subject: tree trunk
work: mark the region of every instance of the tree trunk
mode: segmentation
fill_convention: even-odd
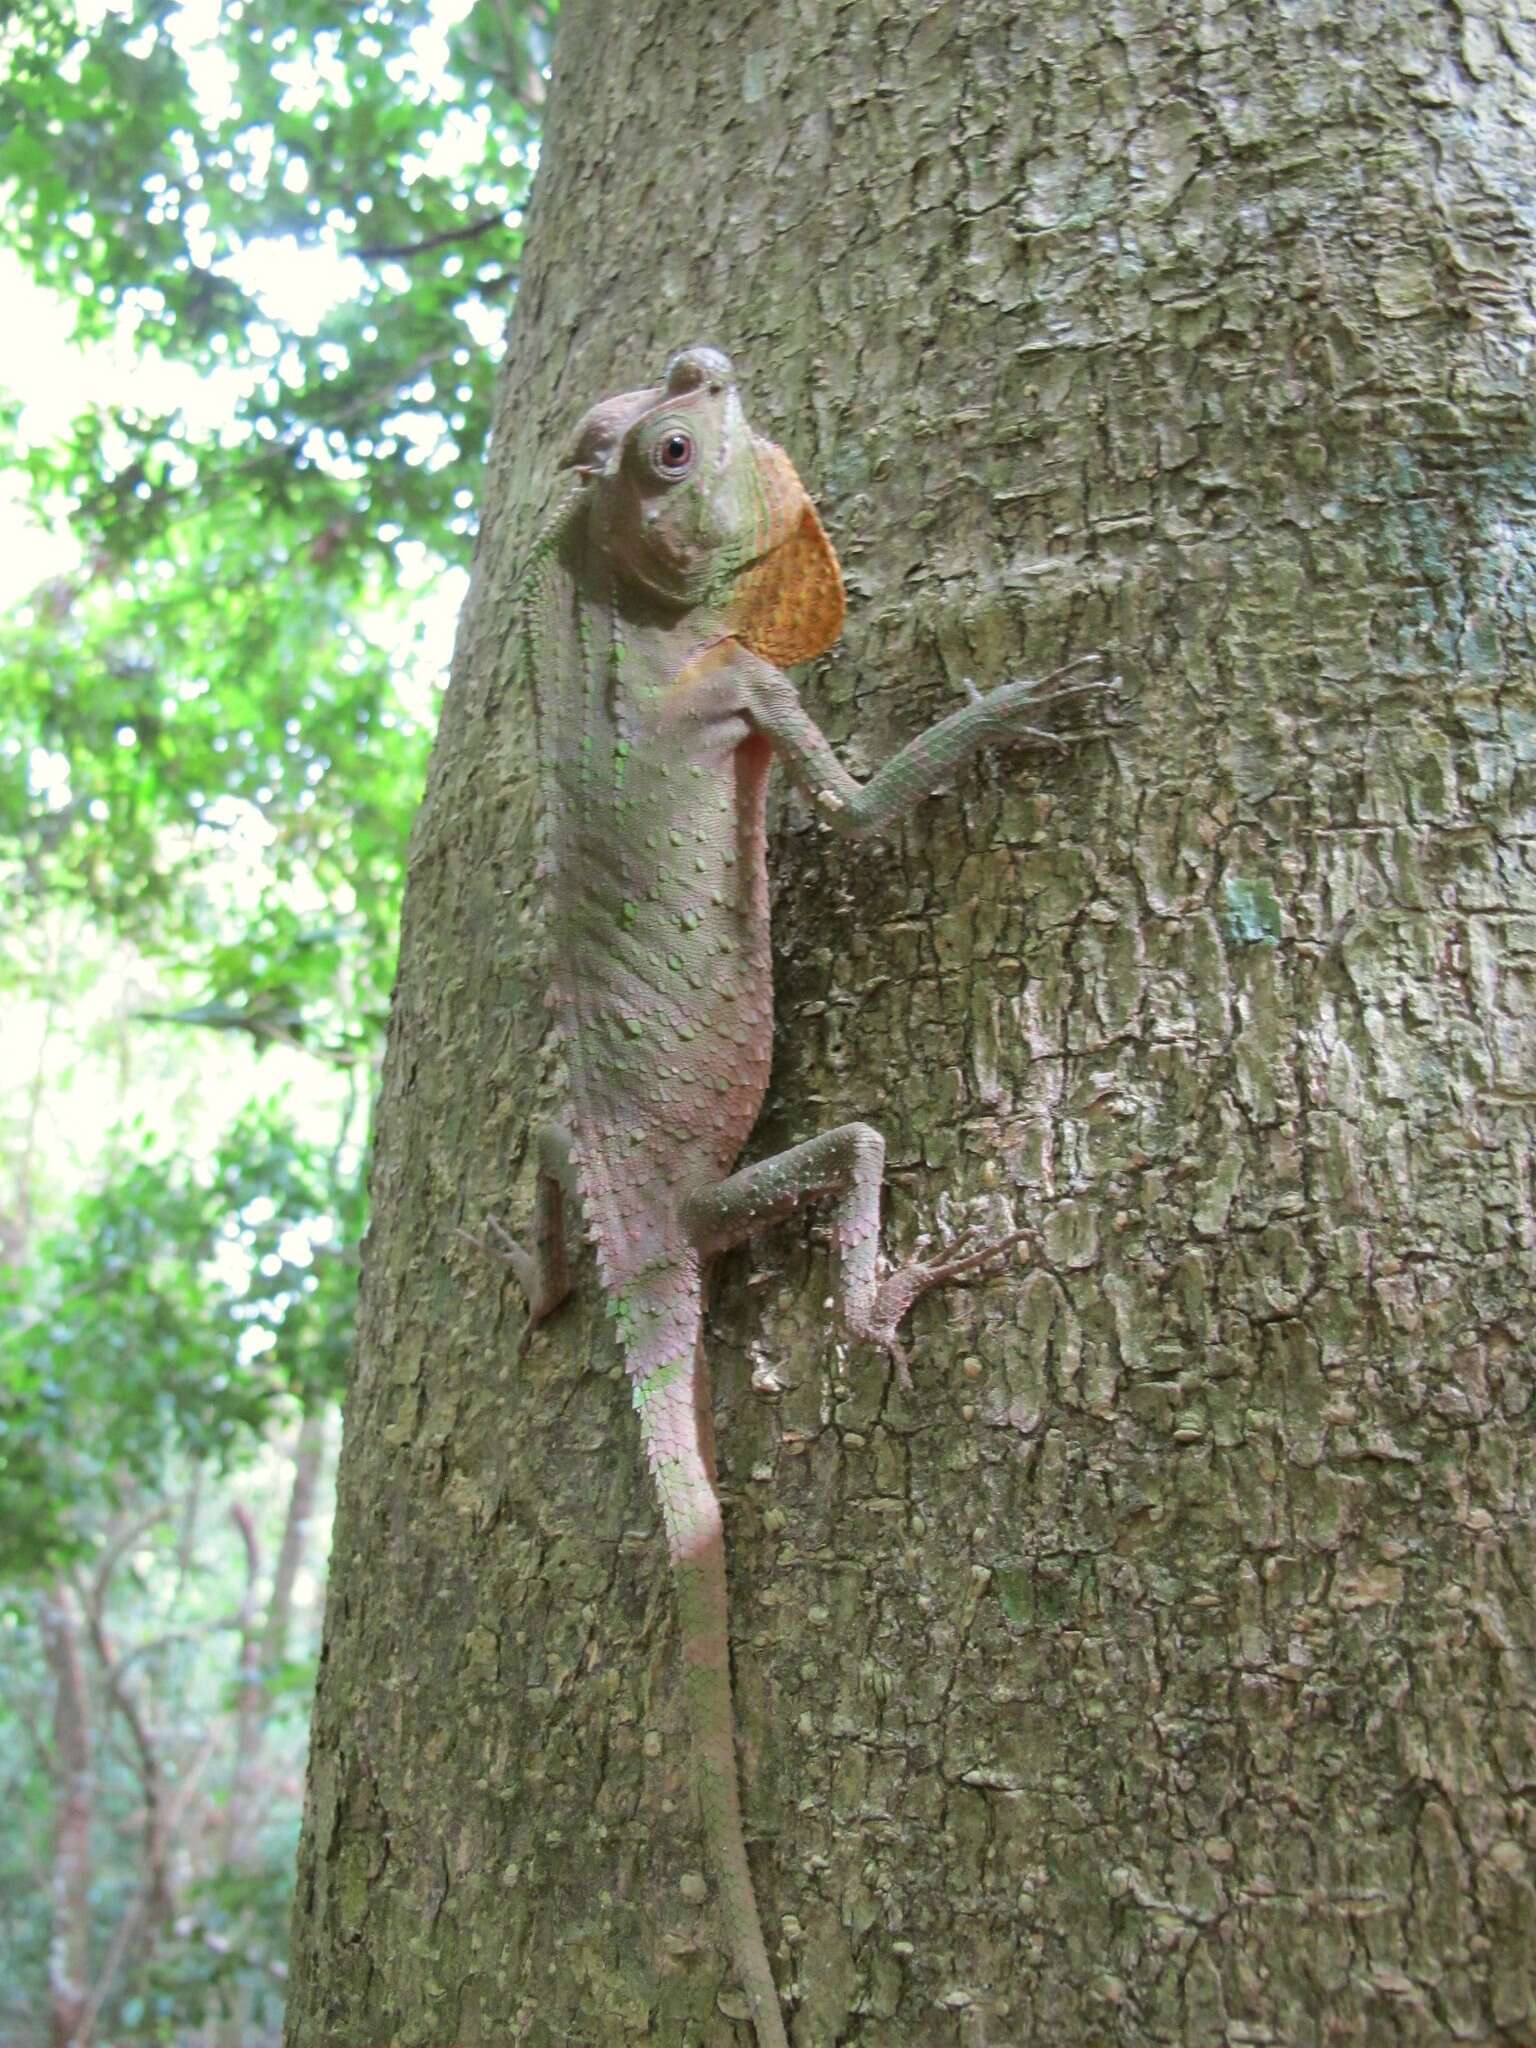
[[[1387,1],[1095,8],[1053,0],[767,8],[568,0],[472,591],[413,857],[345,1453],[293,1954],[290,2044],[746,2044],[700,1866],[664,1549],[592,1272],[520,1363],[517,1289],[462,1233],[530,1212],[529,1123],[554,1100],[536,965],[530,707],[511,682],[508,592],[567,432],[594,398],[647,381],[685,343],[730,350],[756,427],[785,444],[819,501],[851,586],[849,632],[801,687],[850,765],[864,770],[978,684],[1101,649],[1122,680],[1114,729],[1067,752],[985,762],[880,847],[848,850],[790,800],[776,830],[777,1074],[756,1151],[865,1117],[889,1139],[888,1246],[989,1196],[1039,1232],[1029,1269],[917,1310],[914,1392],[829,1330],[816,1224],[783,1228],[719,1264],[709,1334],[727,1515],[744,1800],[768,1942],[798,2045],[1509,2043],[1536,2040],[1531,1379],[1536,921],[1529,360],[1536,32],[1517,15]]]
[[[57,1579],[44,1595],[39,1608],[40,1633],[53,1692],[52,1761],[54,1780],[54,1823],[50,1882],[51,1932],[48,1967],[50,2048],[73,2048],[86,2012],[90,1988],[91,1887],[92,1865],[90,1841],[96,1788],[91,1707],[84,1675],[79,1622],[70,1588]]]

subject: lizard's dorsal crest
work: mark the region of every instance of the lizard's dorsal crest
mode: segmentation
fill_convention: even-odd
[[[780,668],[808,660],[832,647],[841,633],[847,606],[838,559],[814,507],[789,458],[775,444],[753,436],[753,450],[768,520],[768,547],[739,574],[728,614],[734,636],[761,658]]]

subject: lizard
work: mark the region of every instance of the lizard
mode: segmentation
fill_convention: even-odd
[[[1026,720],[1081,662],[1042,680],[977,691],[862,784],[844,768],[783,671],[833,646],[842,631],[846,600],[835,551],[787,454],[748,426],[729,357],[700,345],[674,355],[658,384],[605,398],[583,416],[564,464],[577,480],[532,548],[518,579],[516,627],[536,710],[549,951],[547,996],[568,1067],[565,1121],[538,1129],[534,1217],[527,1245],[494,1227],[527,1300],[527,1337],[567,1299],[572,1283],[565,1223],[567,1198],[578,1199],[624,1357],[675,1578],[695,1789],[729,1949],[761,2048],[788,2048],[748,1863],[740,1807],[731,1689],[724,1544],[701,1335],[705,1269],[711,1257],[813,1198],[831,1197],[834,1289],[848,1333],[885,1349],[910,1384],[897,1328],[918,1296],[991,1262],[1026,1233],[879,1270],[879,1217],[885,1145],[871,1124],[850,1122],[743,1169],[737,1165],[767,1089],[773,1035],[765,806],[770,763],[781,759],[838,833],[878,833],[930,793],[977,749],[1031,735]]]

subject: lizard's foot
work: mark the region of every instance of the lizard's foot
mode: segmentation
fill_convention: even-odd
[[[526,1300],[528,1318],[519,1349],[519,1356],[524,1355],[536,1328],[561,1305],[569,1289],[554,1293],[546,1287],[543,1263],[521,1245],[494,1214],[486,1218],[486,1236],[482,1238],[460,1228],[459,1234],[482,1251],[510,1266]]]
[[[537,1287],[537,1265],[531,1254],[514,1238],[494,1214],[486,1218],[486,1237],[478,1237],[461,1227],[458,1234],[481,1251],[510,1265],[528,1301],[531,1315],[534,1309]]]
[[[968,1275],[986,1277],[977,1271],[1033,1235],[1029,1230],[1021,1230],[977,1245],[973,1238],[961,1239],[944,1258],[933,1260],[918,1258],[908,1260],[891,1272],[878,1287],[866,1322],[851,1327],[854,1335],[883,1349],[894,1362],[901,1387],[910,1390],[912,1383],[908,1353],[896,1338],[896,1330],[917,1300],[932,1288],[955,1283]]]
[[[1075,696],[1106,693],[1119,687],[1119,677],[1099,678],[1083,681],[1068,681],[1079,669],[1102,662],[1102,655],[1092,654],[1071,663],[1038,681],[1012,686],[1016,693],[1023,692],[1022,701],[1040,705],[1051,705]],[[1048,747],[1063,755],[1072,752],[1071,743],[1057,734],[1038,726],[1010,721],[1001,737],[1008,746]],[[969,676],[960,678],[960,687],[971,706],[982,706],[987,697]]]

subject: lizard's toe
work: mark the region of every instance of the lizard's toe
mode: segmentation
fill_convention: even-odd
[[[926,1268],[929,1286],[946,1284],[989,1263],[1029,1239],[1032,1233],[1027,1230],[1016,1230],[1002,1237],[978,1242],[976,1233],[968,1234],[949,1249],[949,1255],[942,1260],[929,1262]]]
[[[461,1229],[459,1234],[482,1251],[508,1265],[525,1297],[528,1314],[528,1325],[523,1341],[524,1350],[535,1328],[552,1314],[564,1301],[569,1290],[551,1291],[546,1282],[544,1264],[513,1237],[496,1216],[487,1216],[485,1239]]]
[[[848,1321],[849,1334],[858,1341],[866,1343],[883,1352],[894,1364],[900,1386],[910,1389],[912,1385],[909,1352],[896,1336],[896,1327],[910,1308],[911,1298],[892,1300],[888,1295],[889,1281],[878,1292],[867,1319],[860,1322]]]
[[[897,1267],[878,1286],[866,1320],[850,1326],[853,1336],[883,1349],[896,1365],[899,1383],[906,1389],[912,1385],[908,1353],[894,1334],[919,1298],[933,1288],[959,1282],[969,1275],[984,1277],[980,1270],[1027,1239],[1032,1233],[1022,1230],[978,1243],[974,1235],[962,1239],[941,1259],[914,1258]]]

